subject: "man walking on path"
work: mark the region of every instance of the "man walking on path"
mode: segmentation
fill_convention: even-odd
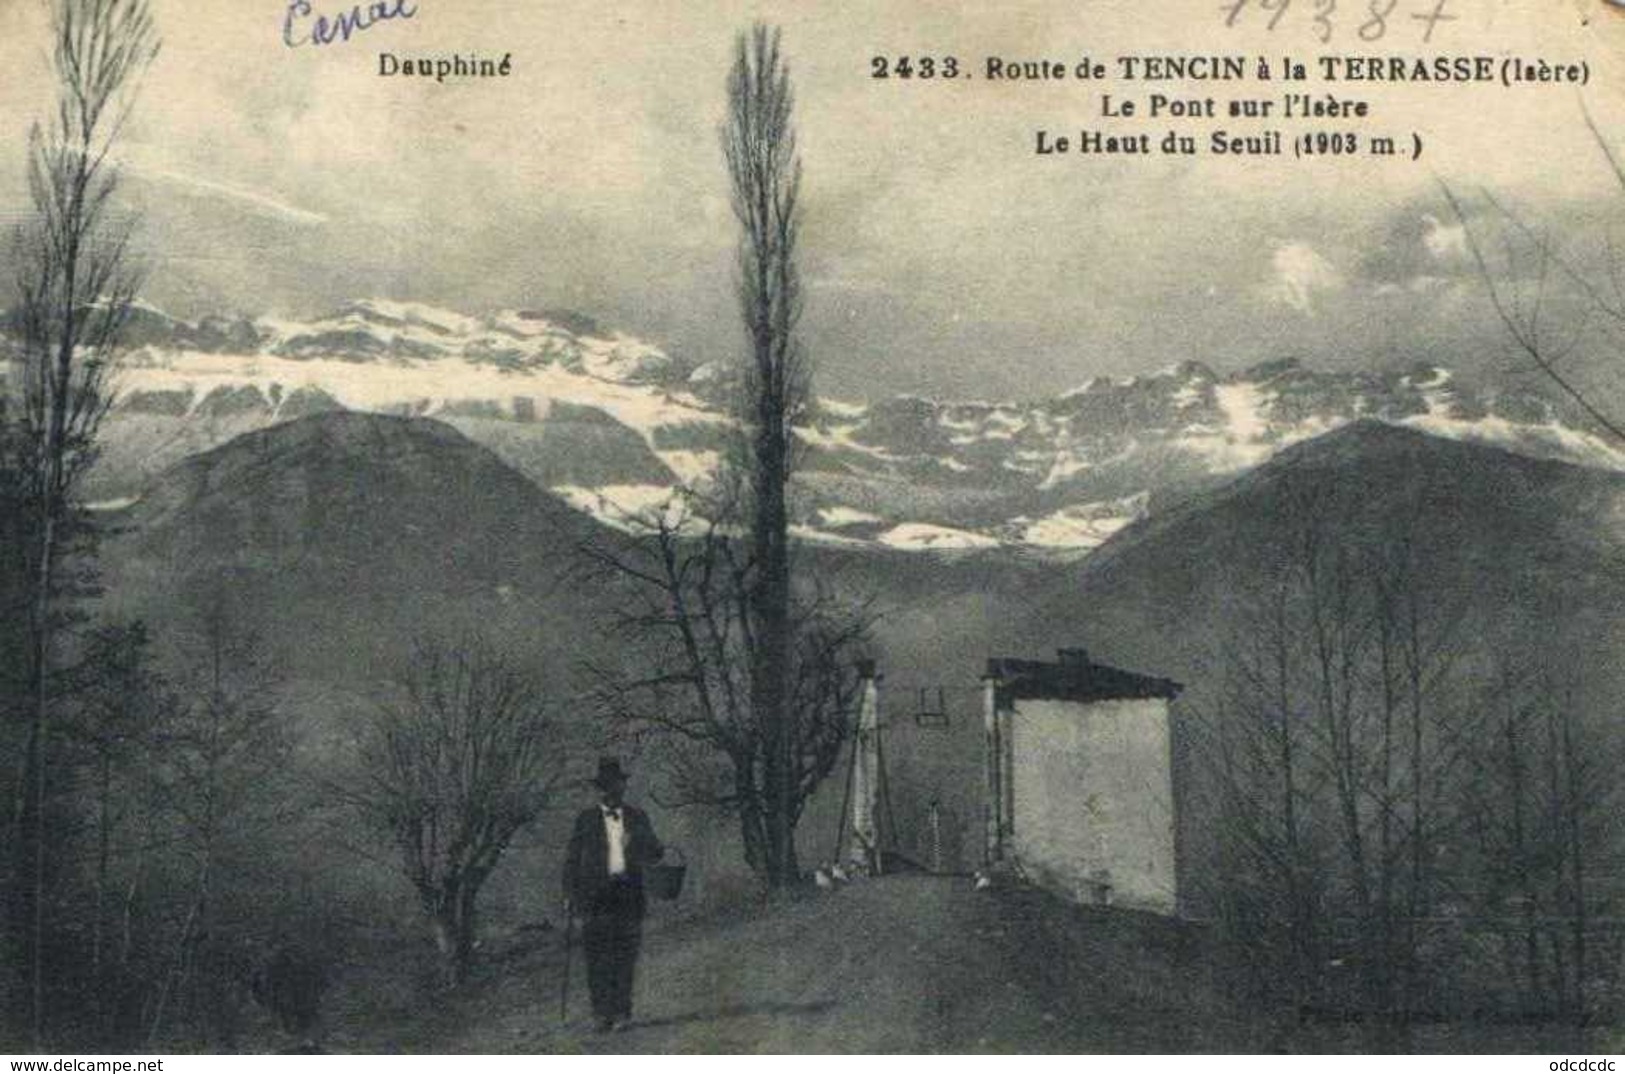
[[[645,905],[642,870],[660,860],[665,853],[646,814],[622,800],[629,779],[616,758],[602,757],[593,784],[600,793],[600,803],[579,813],[575,821],[564,865],[566,913],[582,919],[582,937],[596,1029],[601,1032],[624,1027],[631,1021],[634,967],[638,956]]]

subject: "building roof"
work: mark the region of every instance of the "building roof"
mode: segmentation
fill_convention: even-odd
[[[1157,698],[1175,699],[1183,688],[1180,683],[1091,662],[1086,651],[1081,649],[1061,649],[1055,662],[999,657],[989,658],[984,678],[995,680],[996,704],[1003,709],[1016,700],[1043,699],[1084,702]]]

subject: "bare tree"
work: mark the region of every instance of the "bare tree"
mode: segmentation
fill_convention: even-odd
[[[1512,206],[1487,190],[1478,191],[1487,211],[1488,224],[1478,219],[1456,189],[1440,180],[1441,192],[1459,225],[1494,312],[1523,360],[1581,409],[1594,426],[1614,442],[1625,444],[1625,417],[1602,401],[1600,391],[1589,385],[1571,361],[1591,324],[1599,327],[1611,351],[1625,341],[1625,263],[1613,242],[1609,242],[1601,270],[1591,270],[1549,230],[1534,225]],[[1620,194],[1625,197],[1625,166],[1582,101],[1582,115],[1592,139],[1606,163]],[[1578,304],[1578,316],[1554,317],[1554,307],[1565,297]]]
[[[617,596],[612,628],[626,643],[619,658],[589,661],[597,703],[614,724],[635,738],[654,737],[661,747],[655,759],[676,795],[671,804],[716,807],[737,816],[747,865],[771,885],[783,860],[773,850],[776,817],[793,833],[807,801],[830,772],[852,729],[858,686],[853,664],[867,652],[870,618],[866,606],[813,587],[792,595],[786,693],[778,726],[761,718],[751,686],[753,647],[760,644],[750,606],[750,543],[715,518],[731,516],[727,502],[709,502],[710,519],[694,512],[692,494],[669,510],[641,516],[633,532],[618,542],[598,539],[582,551]],[[781,783],[769,778],[769,757],[787,741],[791,760]]]
[[[30,942],[32,1031],[37,1045],[43,1038],[43,958],[47,840],[44,831],[50,732],[52,639],[57,630],[58,570],[67,545],[75,489],[94,455],[97,428],[110,400],[107,379],[137,283],[126,258],[129,224],[113,218],[117,173],[108,158],[132,103],[138,77],[157,54],[159,44],[147,0],[54,0],[52,8],[53,63],[59,86],[54,114],[30,132],[29,183],[33,215],[16,240],[18,358],[23,492],[29,515],[28,551],[31,582],[28,653],[33,703],[26,755],[23,802],[33,855]]]
[[[144,622],[100,626],[89,633],[72,675],[73,713],[67,731],[76,748],[75,768],[80,772],[82,806],[93,835],[88,976],[92,1011],[103,1032],[110,1030],[115,979],[111,919],[120,860],[132,852],[131,828],[144,811],[143,784],[152,778],[152,754],[166,720],[178,703],[157,668],[149,633]]]
[[[1484,689],[1487,729],[1473,752],[1467,832],[1481,860],[1481,881],[1472,888],[1482,930],[1499,939],[1506,979],[1515,983],[1526,1010],[1558,1015],[1580,1026],[1593,1019],[1620,983],[1621,935],[1611,919],[1617,909],[1613,871],[1607,866],[1618,843],[1616,773],[1621,759],[1619,747],[1584,704],[1579,676],[1551,654],[1539,664],[1502,655],[1497,661],[1496,676]]]
[[[1231,610],[1232,630],[1219,663],[1226,678],[1213,712],[1191,712],[1208,780],[1220,864],[1210,893],[1231,936],[1244,939],[1260,978],[1284,984],[1295,1004],[1309,1001],[1319,966],[1324,965],[1327,929],[1320,912],[1325,892],[1325,854],[1313,821],[1322,783],[1313,761],[1300,669],[1302,626],[1298,603],[1299,570],[1288,556],[1274,561],[1255,602]]]
[[[198,643],[177,683],[177,703],[161,724],[151,758],[158,784],[159,804],[173,826],[172,844],[180,859],[179,875],[169,886],[177,895],[178,920],[156,982],[146,1030],[149,1046],[162,1039],[177,996],[190,1005],[198,992],[220,987],[206,965],[226,939],[219,921],[219,905],[242,869],[242,855],[262,849],[269,831],[286,823],[299,807],[286,789],[293,744],[287,713],[279,702],[279,678],[253,633],[234,623],[226,605],[227,590],[219,589],[201,620]]]
[[[51,1016],[73,1018],[75,1039],[94,1039],[109,1049],[164,1046],[230,1048],[246,1006],[253,967],[264,960],[271,926],[309,893],[292,889],[286,855],[308,837],[306,780],[296,765],[294,729],[281,678],[266,649],[229,609],[230,588],[223,577],[196,623],[169,632],[162,670],[142,624],[99,626],[61,646],[62,675],[56,691],[59,749],[53,797],[53,912],[62,922],[51,934]]]
[[[1217,903],[1234,935],[1261,949],[1250,954],[1272,987],[1286,982],[1298,1003],[1361,1002],[1380,1012],[1415,1010],[1436,984],[1421,968],[1428,940],[1421,930],[1448,878],[1440,876],[1439,853],[1459,829],[1467,775],[1466,754],[1476,723],[1469,709],[1455,700],[1463,611],[1449,584],[1436,581],[1417,545],[1417,513],[1426,501],[1418,487],[1399,509],[1368,514],[1366,489],[1306,473],[1290,475],[1276,500],[1285,524],[1278,540],[1257,554],[1264,585],[1238,585],[1259,595],[1227,614],[1226,693],[1199,721],[1223,867]]]
[[[400,683],[401,697],[379,709],[361,749],[362,771],[356,799],[364,817],[392,839],[400,855],[400,864],[430,922],[450,982],[462,981],[470,968],[476,935],[476,899],[515,834],[535,821],[561,778],[564,766],[557,722],[540,684],[483,641],[472,637],[456,645],[420,643]]]
[[[809,376],[795,330],[803,307],[798,264],[801,168],[792,118],[793,96],[777,30],[759,24],[737,38],[733,65],[727,80],[728,118],[721,135],[730,178],[733,210],[741,228],[737,288],[749,348],[739,409],[744,438],[739,461],[748,475],[750,552],[744,587],[753,642],[748,648],[750,704],[761,733],[766,837],[764,875],[773,886],[796,878],[794,827],[797,808],[796,741],[789,704],[794,647],[788,494],[795,453],[794,428],[806,404]]]

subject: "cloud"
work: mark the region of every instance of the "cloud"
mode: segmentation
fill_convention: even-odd
[[[1422,237],[1423,245],[1434,260],[1446,264],[1464,263],[1469,255],[1465,225],[1459,222],[1453,225],[1447,225],[1431,214],[1424,214],[1422,219],[1426,230]]]
[[[1344,285],[1343,275],[1330,262],[1306,242],[1294,241],[1278,246],[1271,260],[1272,276],[1263,287],[1266,300],[1286,305],[1308,316],[1314,316],[1314,297],[1319,293],[1340,290]]]
[[[811,277],[806,281],[809,288],[820,291],[873,294],[886,294],[892,290],[892,284],[877,277],[854,273],[844,274],[816,275]]]
[[[127,163],[126,168],[135,175],[147,180],[180,188],[187,193],[230,201],[263,214],[302,226],[318,226],[328,222],[327,215],[287,204],[268,194],[162,168]]]
[[[1433,290],[1475,275],[1467,225],[1447,213],[1428,212],[1413,204],[1396,211],[1386,222],[1372,231],[1370,244],[1357,260],[1356,281],[1369,287],[1373,294],[1384,296]]]
[[[1387,282],[1376,284],[1371,293],[1380,297],[1390,297],[1408,294],[1415,295],[1425,295],[1445,290],[1456,286],[1457,282],[1454,278],[1445,276],[1421,274],[1413,277],[1403,283]]]

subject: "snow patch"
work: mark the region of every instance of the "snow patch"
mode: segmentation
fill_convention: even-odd
[[[571,485],[558,485],[551,489],[573,507],[618,530],[631,533],[649,533],[663,523],[681,531],[703,525],[703,520],[693,513],[687,500],[680,492],[667,486],[631,484],[627,485],[610,485],[594,488]]]
[[[1415,375],[1407,374],[1401,378],[1400,383],[1403,387],[1423,389],[1440,389],[1451,383],[1453,376],[1452,371],[1439,367],[1431,367],[1422,375]]]
[[[373,298],[357,301],[353,305],[356,309],[410,325],[418,325],[441,329],[447,335],[471,335],[479,332],[483,326],[476,318],[449,310],[418,303]]]
[[[1269,432],[1269,423],[1263,412],[1264,394],[1258,385],[1244,382],[1216,385],[1215,390],[1216,400],[1232,439],[1240,443],[1253,443],[1262,440]]]
[[[1094,502],[1067,507],[1035,521],[1018,518],[1018,539],[1024,543],[1050,548],[1093,549],[1124,527],[1144,516],[1150,498],[1146,492],[1118,500]]]
[[[721,462],[720,453],[713,451],[675,450],[656,450],[656,456],[675,473],[682,484],[689,487],[698,487],[707,483],[715,477]]]
[[[1170,399],[1173,408],[1177,410],[1188,408],[1201,402],[1204,394],[1192,384],[1184,384],[1177,389]]]
[[[964,550],[997,547],[1002,543],[996,538],[964,530],[924,523],[905,523],[892,528],[878,538],[879,543],[895,548],[913,550]]]
[[[1093,463],[1088,459],[1074,453],[1068,448],[1063,448],[1056,453],[1046,475],[1037,487],[1045,490],[1053,488],[1071,476],[1093,468]]]
[[[124,369],[119,378],[121,393],[192,390],[193,406],[217,389],[253,386],[270,399],[272,386],[281,388],[284,399],[301,388],[320,389],[349,410],[390,413],[405,412],[432,416],[463,405],[489,406],[505,418],[515,416],[515,398],[535,400],[537,412],[544,411],[543,401],[564,402],[599,409],[642,436],[652,449],[688,480],[709,455],[714,463],[714,453],[661,451],[655,447],[655,431],[663,427],[698,424],[726,425],[726,418],[643,385],[618,382],[549,365],[513,370],[453,357],[429,361],[406,361],[391,365],[384,375],[375,364],[329,358],[291,359],[262,354],[211,354],[183,352],[167,354],[162,365]]]
[[[1517,423],[1496,415],[1469,420],[1451,418],[1445,407],[1445,401],[1429,393],[1425,397],[1430,408],[1429,413],[1405,418],[1399,424],[1455,440],[1484,443],[1529,453],[1530,445],[1562,460],[1625,472],[1625,451],[1597,436],[1550,421],[1540,424]]]
[[[821,397],[817,401],[817,409],[832,416],[850,419],[857,419],[865,417],[868,412],[867,404]]]
[[[885,520],[878,515],[845,506],[822,507],[818,512],[818,523],[822,526],[837,528],[854,525],[881,523]]]
[[[1170,445],[1201,458],[1211,473],[1230,473],[1261,464],[1283,447],[1314,434],[1306,430],[1276,431],[1273,437],[1265,406],[1274,397],[1253,382],[1234,382],[1214,385],[1214,396],[1222,421],[1220,425],[1196,424],[1187,427],[1169,439]]]
[[[863,444],[854,439],[853,434],[858,427],[851,425],[840,425],[821,429],[813,426],[799,426],[795,431],[797,436],[810,445],[827,450],[841,450],[854,452],[887,462],[895,462],[898,458],[884,448]]]

